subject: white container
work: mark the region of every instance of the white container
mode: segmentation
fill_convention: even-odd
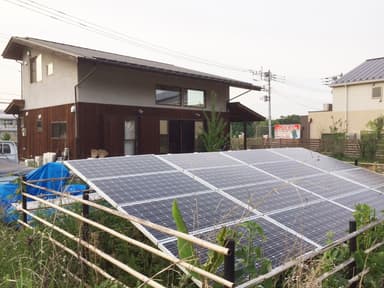
[[[54,162],[56,159],[56,153],[52,152],[47,152],[43,154],[43,165],[48,164],[46,163]]]
[[[35,163],[36,167],[38,167],[42,166],[43,162],[43,157],[41,156],[35,156]]]
[[[28,167],[35,167],[35,160],[33,159],[25,159],[25,166]]]

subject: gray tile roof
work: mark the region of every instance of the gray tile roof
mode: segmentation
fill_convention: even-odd
[[[108,63],[116,65],[127,66],[131,68],[157,72],[195,78],[211,80],[225,83],[231,86],[255,90],[261,90],[261,87],[252,84],[247,82],[240,81],[203,72],[193,70],[164,63],[143,59],[112,53],[96,50],[81,47],[60,43],[33,38],[12,37],[9,42],[2,55],[6,58],[20,60],[22,53],[24,47],[40,47],[69,55],[78,58],[92,61]]]
[[[364,62],[334,82],[329,86],[333,87],[342,85],[369,81],[374,82],[381,80],[384,80],[384,57],[380,58],[369,59]]]

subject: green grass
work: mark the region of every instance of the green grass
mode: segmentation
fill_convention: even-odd
[[[106,279],[89,268],[87,274],[77,259],[54,245],[39,233],[29,229],[6,226],[0,223],[0,287],[10,288],[17,287],[46,288],[87,287],[74,279],[70,274],[74,274],[80,279],[84,279],[90,287],[120,287],[105,280]],[[95,246],[148,277],[152,277],[158,282],[167,287],[193,287],[192,281],[178,269],[166,261],[141,249],[135,247],[100,230],[90,227],[89,240]],[[147,238],[128,221],[91,208],[90,218],[130,237],[147,244],[151,244]],[[89,259],[117,279],[131,287],[137,287],[142,284],[133,277],[93,253],[89,251]],[[80,233],[80,226],[79,222],[60,213],[48,216],[49,221],[78,237]],[[35,228],[52,237],[78,253],[82,251],[81,246],[50,228],[43,227],[35,223]],[[80,212],[80,206],[75,204],[71,209]]]

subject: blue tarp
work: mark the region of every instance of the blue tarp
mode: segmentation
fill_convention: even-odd
[[[13,208],[12,203],[18,202],[21,198],[21,195],[16,193],[18,188],[18,184],[8,183],[6,184],[0,184],[0,217],[3,222],[8,223],[16,221],[18,217],[18,215],[15,211],[14,206]]]
[[[53,179],[66,178],[70,176],[68,169],[61,163],[57,162],[52,162],[47,164],[37,169],[32,171],[25,176],[25,181],[30,181],[42,179],[42,180],[47,179]],[[62,179],[57,181],[43,181],[33,182],[33,184],[50,189],[57,191],[63,191],[64,186],[67,180],[66,179]],[[52,198],[53,194],[52,194],[41,189],[35,188],[28,186],[27,189],[27,193],[34,195],[42,195],[46,194],[51,196],[45,198]]]
[[[87,187],[85,184],[72,184],[64,186],[68,179],[61,179],[59,178],[68,178],[70,174],[67,168],[62,164],[58,162],[52,162],[30,172],[24,177],[26,181],[53,179],[59,179],[56,181],[37,181],[32,183],[36,185],[57,191],[63,191],[71,193],[73,195],[80,195]],[[0,220],[2,220],[6,223],[10,223],[15,221],[18,219],[18,215],[12,205],[12,203],[15,203],[21,200],[21,195],[17,193],[18,184],[10,183],[0,184]],[[41,189],[31,187],[27,186],[27,193],[34,195],[48,195],[43,198],[48,199],[55,198],[55,195]],[[28,199],[28,201],[33,201],[32,199]]]

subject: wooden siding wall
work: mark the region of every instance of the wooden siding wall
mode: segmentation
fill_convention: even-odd
[[[155,108],[131,106],[110,105],[89,103],[78,103],[78,109],[79,121],[78,158],[85,158],[90,156],[91,149],[104,149],[108,151],[110,156],[118,156],[124,154],[124,121],[129,120],[136,120],[137,145],[136,154],[156,154],[160,153],[160,133],[159,120],[205,120],[203,111],[195,110],[172,109],[166,108]],[[221,113],[222,117],[228,122],[229,117],[228,113]]]
[[[75,113],[70,112],[72,105],[64,105],[46,108],[24,111],[20,114],[24,117],[24,126],[27,132],[26,136],[21,136],[20,124],[18,129],[19,149],[19,159],[32,158],[47,152],[54,152],[60,157],[65,147],[68,147],[70,152],[70,159],[80,159],[90,157],[91,153],[91,149],[103,149],[107,150],[110,156],[117,156],[124,155],[124,122],[128,120],[136,120],[136,137],[137,143],[136,154],[156,154],[160,153],[160,120],[205,120],[204,113],[198,110],[189,110],[162,108],[155,108],[111,105],[87,103],[78,103],[77,107],[78,127],[78,138],[75,140]],[[57,121],[63,121],[67,122],[67,135],[66,139],[53,139],[51,123]],[[42,126],[42,131],[38,132],[37,125],[38,115],[41,114]],[[229,118],[229,113],[220,113],[226,122]],[[29,116],[25,116],[27,111]]]
[[[74,157],[75,146],[74,145],[74,113],[70,113],[71,105],[61,105],[48,108],[36,109],[25,111],[24,110],[20,116],[24,117],[24,126],[26,129],[26,136],[22,136],[20,124],[20,120],[19,118],[18,133],[18,151],[20,159],[31,158],[42,154],[46,152],[54,152],[60,156],[66,146],[70,149],[70,157]],[[67,135],[66,139],[52,139],[52,131],[51,122],[64,121],[67,123]],[[38,133],[37,123],[39,114],[41,115],[42,131]]]

